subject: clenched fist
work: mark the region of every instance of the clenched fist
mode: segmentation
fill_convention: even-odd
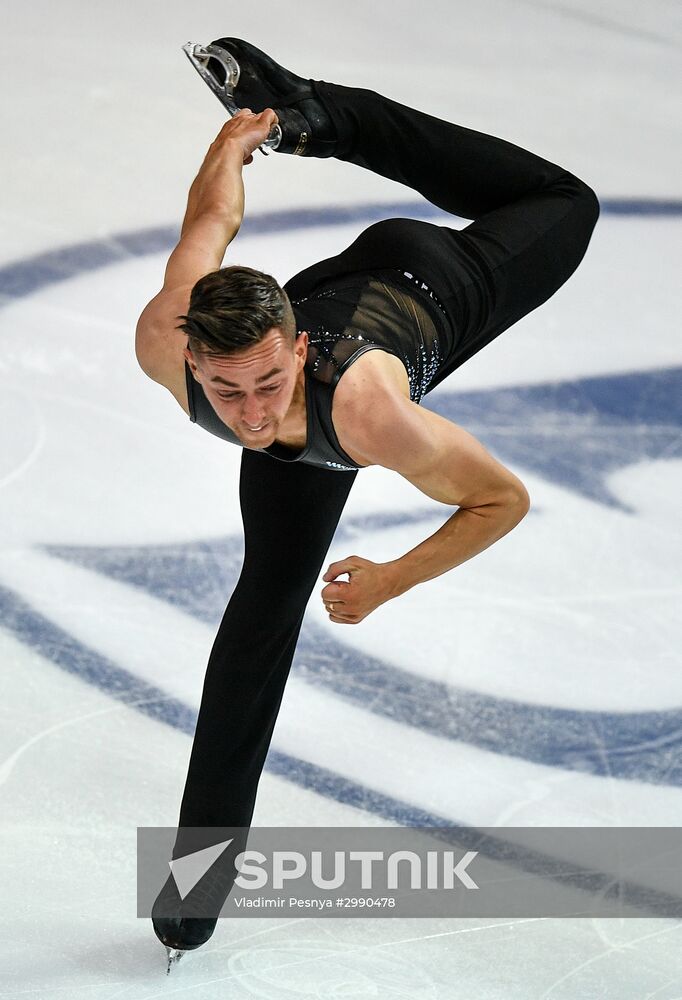
[[[322,579],[329,582],[320,593],[331,621],[346,624],[358,624],[379,606],[395,596],[394,583],[394,575],[389,564],[376,562],[354,555],[333,563],[328,568]],[[349,581],[334,582],[336,577],[348,572]]]

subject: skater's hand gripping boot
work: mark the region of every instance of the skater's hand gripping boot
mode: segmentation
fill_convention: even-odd
[[[215,147],[227,142],[240,146],[242,151],[244,164],[250,164],[253,160],[253,152],[261,146],[277,123],[277,117],[273,109],[267,109],[257,115],[249,109],[241,109],[235,115],[224,124],[214,143]]]

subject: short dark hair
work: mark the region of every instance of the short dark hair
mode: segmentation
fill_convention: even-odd
[[[295,317],[288,298],[278,282],[270,275],[246,266],[232,265],[207,274],[197,281],[191,292],[188,314],[177,318],[184,321],[176,328],[188,333],[188,346],[192,353],[210,356],[221,356],[233,354],[261,341],[270,329],[278,326],[293,342],[297,334]]]

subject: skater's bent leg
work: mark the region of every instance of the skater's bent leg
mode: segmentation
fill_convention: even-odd
[[[432,384],[431,388],[508,327],[548,299],[575,270],[584,256],[599,215],[599,203],[593,190],[571,172],[505,140],[447,122],[398,103],[368,90],[315,81],[315,87],[343,139],[336,156],[409,186],[445,211],[476,220],[462,231],[409,220],[391,219],[375,224],[358,239],[393,247],[404,247],[400,264],[426,280],[444,303],[454,331],[455,350]]]
[[[567,186],[566,195],[573,195],[572,187],[580,188],[583,195],[595,197],[589,188],[563,168],[506,140],[454,124],[401,104],[368,89],[348,87],[323,81],[313,82],[342,139],[335,158],[353,163],[408,186],[442,209],[463,218],[473,219],[562,180],[564,188],[569,177],[576,183]]]
[[[342,473],[300,463],[286,463],[249,449],[243,449],[240,480],[240,501],[244,527],[245,549],[243,569],[225,612],[209,658],[180,817],[180,826],[249,826],[251,821],[256,791],[295,650],[303,616],[357,472]]]

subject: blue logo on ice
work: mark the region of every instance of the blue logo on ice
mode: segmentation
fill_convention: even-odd
[[[682,709],[676,706],[640,711],[584,710],[512,699],[425,677],[350,646],[310,622],[300,633],[295,670],[301,679],[404,727],[406,738],[417,730],[510,757],[590,775],[682,787]],[[682,367],[440,395],[432,408],[463,426],[503,458],[576,496],[585,498],[618,516],[639,517],[638,504],[620,493],[613,474],[636,463],[673,463],[681,456]],[[148,593],[215,629],[224,610],[225,596],[235,588],[243,563],[243,538],[238,534],[211,542],[210,579],[205,568],[206,541],[145,547],[42,544],[41,551]],[[57,666],[109,693],[112,697],[191,736],[196,722],[196,709],[142,678],[58,625],[8,585],[0,586],[0,612],[5,630]],[[51,251],[0,268],[1,305],[11,304],[52,284],[146,255],[170,251],[178,239],[175,226],[128,233]],[[302,786],[398,822],[434,824],[442,818],[314,762],[272,748],[268,755],[266,769]],[[247,220],[241,232],[256,235],[320,225],[345,225],[351,220],[373,222],[398,210],[446,222],[447,215],[425,204],[345,207],[305,213],[281,212]],[[356,541],[359,532],[374,532],[420,521],[423,511],[386,510],[344,519],[334,537]],[[602,201],[602,210],[621,215],[682,216],[682,202],[648,200]],[[171,870],[186,894],[212,864],[202,850],[172,863]],[[340,463],[327,462],[328,467],[354,471]]]

